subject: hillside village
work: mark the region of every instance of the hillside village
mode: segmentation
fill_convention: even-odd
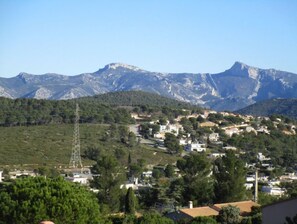
[[[245,152],[235,146],[227,144],[223,140],[234,135],[241,135],[244,133],[252,133],[256,135],[260,134],[270,135],[270,129],[264,123],[272,120],[268,117],[256,117],[245,115],[234,114],[229,112],[219,112],[208,110],[206,110],[202,113],[193,114],[186,116],[179,116],[171,122],[167,121],[160,124],[159,120],[152,121],[148,122],[152,125],[158,125],[159,127],[158,131],[153,132],[153,128],[149,128],[150,139],[155,142],[155,147],[162,148],[167,151],[169,149],[163,144],[167,134],[173,134],[178,138],[179,144],[182,148],[182,155],[194,152],[202,153],[203,152],[207,153],[209,159],[214,159],[225,156],[226,151],[231,150],[235,152],[238,157],[244,156]],[[265,171],[271,171],[275,169],[267,152],[265,153],[259,152],[255,155],[257,160],[253,163],[246,163],[246,167],[250,170],[260,169],[262,172],[258,179],[263,185],[260,190],[268,194],[276,196],[281,196],[285,194],[285,190],[279,187],[281,182],[297,180],[297,172],[288,173],[272,179],[268,176],[264,175]],[[275,128],[278,128],[279,124],[286,127],[281,132],[286,135],[296,135],[296,126],[294,122],[285,123],[285,119],[277,118],[272,122]],[[184,129],[183,123],[189,120],[198,120],[202,122],[197,122],[198,127],[205,130],[198,138]],[[246,185],[247,189],[251,189],[253,187],[255,180],[254,174],[246,176]],[[146,115],[132,114],[132,117],[139,120],[146,118]],[[139,132],[136,134],[143,133],[142,127],[141,123],[138,127]],[[226,119],[234,121],[227,124]],[[147,177],[147,172],[143,175]]]
[[[136,125],[130,126],[130,131],[134,132],[141,142],[166,151],[171,152],[164,143],[167,134],[175,135],[182,150],[180,152],[182,156],[193,152],[206,153],[210,160],[225,156],[227,150],[231,150],[235,152],[238,157],[244,156],[245,152],[238,148],[225,142],[226,136],[231,137],[235,135],[241,135],[245,133],[252,133],[256,135],[260,134],[270,135],[270,129],[262,123],[272,120],[268,117],[255,117],[246,115],[234,114],[230,112],[218,112],[210,110],[204,110],[203,113],[197,113],[184,116],[179,116],[171,122],[167,120],[163,121],[155,120],[147,122],[152,126],[148,130],[144,130],[143,121],[152,118],[147,114],[143,114],[131,113],[131,117],[137,121]],[[297,175],[295,171],[272,179],[268,176],[264,175],[259,175],[259,182],[264,184],[260,190],[268,194],[278,196],[285,194],[285,191],[279,187],[279,183],[288,181],[297,180]],[[257,160],[253,163],[246,163],[246,167],[250,170],[260,169],[265,174],[265,170],[270,171],[275,170],[268,153],[259,152],[255,155]],[[276,118],[272,123],[276,129],[280,125],[285,126],[281,133],[289,136],[296,135],[296,126],[295,122],[285,123],[285,119]],[[198,121],[196,125],[204,131],[198,136],[193,136],[193,129],[191,134],[185,127],[187,121]],[[70,178],[65,178],[73,182],[79,182],[86,185],[91,177],[91,175],[82,175],[77,173]],[[35,176],[34,171],[20,170],[9,172],[10,179],[14,179],[20,176]],[[135,190],[142,186],[138,178],[130,177],[129,183],[125,185],[127,189],[132,186]],[[246,185],[247,189],[252,189],[255,179],[254,174],[246,176]],[[141,176],[143,179],[152,178],[153,171],[151,166],[150,170],[144,171]],[[233,121],[231,122],[226,122],[226,118]],[[176,167],[174,172],[179,173]],[[154,131],[153,126],[157,127]]]
[[[245,169],[247,170],[245,178],[245,188],[250,194],[249,198],[245,201],[234,202],[236,207],[242,208],[241,213],[251,214],[253,206],[259,206],[258,202],[258,192],[264,195],[268,195],[275,200],[279,198],[286,197],[287,191],[284,184],[297,180],[296,163],[294,160],[295,167],[280,168],[270,151],[264,148],[250,152],[238,146],[234,139],[248,135],[258,138],[265,136],[269,136],[276,131],[285,136],[296,136],[296,121],[281,116],[261,117],[256,117],[225,112],[218,112],[210,110],[201,110],[200,113],[184,110],[184,115],[180,115],[173,119],[168,119],[163,116],[156,118],[149,113],[131,112],[131,116],[137,123],[128,126],[130,133],[133,133],[139,144],[143,144],[155,149],[161,150],[169,154],[176,155],[181,158],[194,154],[201,154],[205,155],[209,161],[213,162],[218,158],[226,157],[226,153],[232,151],[237,157],[245,161]],[[176,162],[172,164],[147,164],[139,171],[133,170],[133,166],[127,167],[123,170],[118,172],[127,173],[127,181],[122,181],[119,187],[121,189],[133,189],[138,197],[144,192],[160,188],[159,183],[164,177],[175,178],[181,178],[183,174],[178,167]],[[218,215],[223,204],[217,204],[206,207],[193,207],[193,202],[189,201],[190,205],[186,206],[183,204],[176,206],[176,202],[157,202],[152,204],[152,207],[161,213],[167,213],[168,217],[175,221],[186,217],[192,219],[198,216]],[[98,174],[92,174],[91,169],[86,168],[83,170],[68,170],[62,174],[65,180],[87,186],[98,177]],[[38,172],[31,170],[10,170],[6,175],[7,178],[12,180],[28,176],[39,176]],[[0,171],[0,182],[3,180],[3,171]],[[170,166],[172,174],[166,175]],[[98,193],[98,189],[92,187],[91,190]],[[209,176],[213,176],[212,171]]]

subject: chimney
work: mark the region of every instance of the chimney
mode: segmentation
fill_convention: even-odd
[[[193,209],[193,201],[189,201],[189,209]]]

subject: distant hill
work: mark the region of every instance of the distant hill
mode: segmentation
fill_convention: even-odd
[[[134,107],[137,106],[160,107],[167,107],[177,109],[183,109],[198,108],[198,106],[188,103],[159,95],[159,94],[152,93],[140,91],[122,91],[118,92],[112,92],[98,95],[91,97],[87,97],[79,98],[78,101],[84,101],[100,103],[112,106],[130,106]]]
[[[273,100],[268,100],[256,103],[245,108],[238,110],[237,112],[241,114],[247,114],[257,116],[269,116],[275,114],[279,115],[283,115],[292,118],[297,119],[297,99],[271,99]]]
[[[234,111],[260,101],[273,98],[297,98],[297,74],[273,69],[263,69],[250,66],[240,62],[235,62],[232,67],[222,72],[214,74],[206,73],[164,73],[147,71],[131,65],[116,63],[109,64],[95,72],[69,76],[49,73],[41,75],[36,75],[25,73],[24,72],[12,78],[0,78],[0,96],[11,98],[29,98],[59,100],[63,100],[96,95],[110,92],[127,91],[133,91],[138,90],[147,92],[156,93],[163,96],[206,107],[220,111],[225,110]]]
[[[72,123],[74,122],[75,114],[75,107],[77,100],[44,100],[21,98],[23,99],[11,99],[0,97],[0,126],[36,125],[51,124]],[[80,116],[80,123],[120,123],[125,124],[134,123],[134,119],[131,118],[129,111],[123,108],[113,108],[112,106],[104,105],[100,102],[92,102],[85,100],[79,100]]]
[[[148,111],[166,115],[168,118],[174,116],[184,113],[183,109],[199,111],[201,108],[194,105],[169,98],[164,97],[157,94],[149,93],[138,91],[131,91],[129,92],[115,92],[89,97],[67,100],[55,100],[33,99],[24,98],[18,99],[12,99],[0,97],[0,126],[32,125],[36,125],[56,123],[72,123],[74,119],[75,104],[79,102],[80,110],[80,122],[85,123],[119,123],[126,124],[135,122],[130,115],[130,111],[136,107],[137,111],[148,112]]]

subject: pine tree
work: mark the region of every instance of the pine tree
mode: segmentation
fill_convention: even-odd
[[[132,161],[131,156],[131,154],[129,152],[128,159],[128,165],[130,166]]]
[[[134,194],[134,192],[132,188],[133,187],[130,187],[127,192],[125,199],[125,210],[126,214],[135,214],[136,204],[136,198]]]
[[[215,161],[214,171],[215,183],[215,192],[216,202],[230,202],[243,200],[245,196],[246,189],[244,185],[245,181],[246,171],[243,163],[240,159],[236,157],[235,153],[229,150],[224,157],[220,158]]]

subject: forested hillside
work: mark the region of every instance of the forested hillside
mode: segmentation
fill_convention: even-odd
[[[55,123],[53,124],[66,123],[73,123],[75,116],[75,104],[79,102],[80,112],[80,123],[115,123],[128,124],[134,123],[134,119],[132,119],[129,112],[132,110],[135,112],[147,112],[166,115],[168,117],[174,117],[186,112],[182,109],[196,110],[200,110],[200,108],[192,105],[168,98],[162,97],[156,94],[132,91],[133,92],[119,92],[100,95],[93,97],[88,97],[70,100],[44,100],[21,98],[23,99],[11,99],[0,97],[0,125],[3,126],[30,125],[37,125]]]
[[[269,116],[274,114],[281,115],[297,119],[297,99],[273,99],[271,100],[270,100],[259,102],[237,111],[238,113],[243,114],[247,114],[255,116]]]
[[[121,92],[112,92],[104,94],[93,96],[95,97],[87,97],[81,98],[78,100],[87,101],[98,102],[109,105],[116,106],[140,106],[144,105],[150,107],[155,107],[153,108],[160,107],[158,108],[165,107],[180,109],[186,109],[197,108],[197,106],[192,105],[188,103],[169,98],[152,93],[145,92],[141,91],[123,91]]]
[[[4,126],[27,125],[36,125],[54,123],[73,123],[75,116],[75,100],[63,101],[42,100],[32,99],[15,99],[15,100],[4,98],[0,98],[0,125]],[[80,121],[83,123],[132,123],[134,122],[127,110],[121,108],[117,109],[113,109],[111,106],[103,105],[99,102],[81,101],[79,102],[80,110]]]

